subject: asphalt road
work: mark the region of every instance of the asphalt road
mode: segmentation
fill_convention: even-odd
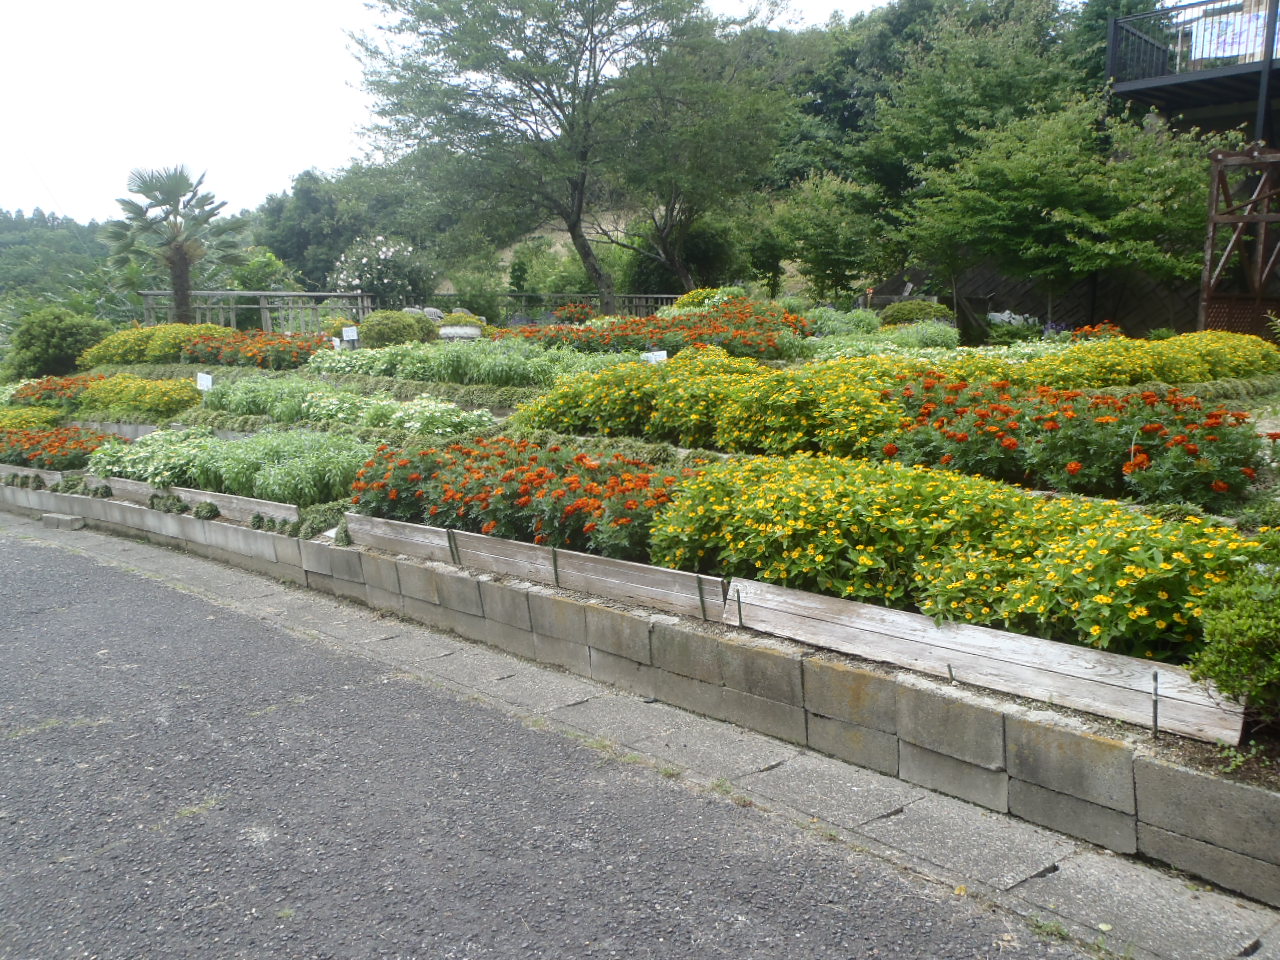
[[[1084,956],[1065,944],[1039,938],[1019,919],[792,823],[598,752],[589,746],[389,668],[88,557],[0,533],[0,958],[576,958],[580,957],[797,958],[1063,958]]]

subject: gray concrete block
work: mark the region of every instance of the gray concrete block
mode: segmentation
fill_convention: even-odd
[[[406,599],[410,598],[423,603],[434,605],[439,604],[439,598],[434,571],[421,565],[398,559],[396,565],[400,591]]]
[[[1038,785],[1010,778],[1008,800],[1010,813],[1026,820],[1090,842],[1120,853],[1132,854],[1138,849],[1136,816],[1050,790]]]
[[[1141,853],[1207,879],[1225,888],[1239,892],[1274,906],[1280,906],[1280,866],[1143,823],[1138,823],[1138,848]]]
[[[180,535],[188,544],[195,543],[207,543],[208,537],[206,527],[208,522],[191,516],[187,514],[173,516],[175,525]],[[300,554],[292,555],[287,553],[282,557],[278,547],[275,545],[275,558],[296,567],[301,568],[301,561]]]
[[[654,696],[664,702],[701,715],[718,719],[727,719],[724,697],[725,688],[690,677],[660,669],[654,669]]]
[[[46,528],[76,530],[82,529],[86,524],[83,517],[62,513],[46,513],[41,516],[41,524]]]
[[[533,659],[543,663],[556,665],[581,676],[590,676],[590,649],[587,645],[558,637],[538,633],[535,634]]]
[[[752,642],[724,639],[719,646],[720,668],[725,686],[754,696],[803,708],[802,658],[799,648],[791,644],[762,638]]]
[[[330,544],[310,540],[300,542],[303,566],[306,572],[332,576],[333,570],[330,556],[333,548]]]
[[[362,561],[362,552],[357,548],[333,546],[330,551],[329,560],[333,577],[356,584],[364,584]],[[271,538],[271,534],[259,534],[259,536]]]
[[[1132,747],[1119,741],[1064,727],[1045,717],[1032,718],[1006,715],[1006,767],[1011,777],[1128,814],[1136,812]]]
[[[417,622],[430,627],[439,628],[447,610],[438,604],[425,601],[406,595],[403,599],[403,612],[405,616]]]
[[[653,697],[655,692],[655,668],[591,647],[589,651],[591,678],[645,697]]]
[[[586,643],[586,604],[539,589],[531,589],[528,596],[533,628],[536,633],[579,643]]]
[[[807,720],[808,744],[812,749],[828,754],[850,763],[896,777],[898,773],[899,757],[898,738],[894,735],[883,731],[810,713]]]
[[[292,566],[303,567],[301,543],[297,538],[276,534],[273,543],[277,560]],[[194,521],[202,524],[205,521]]]
[[[836,720],[892,734],[896,732],[897,716],[897,683],[893,678],[825,656],[812,656],[804,659],[803,670],[805,705],[810,712]]]
[[[531,631],[506,623],[488,618],[483,618],[482,625],[478,625],[476,634],[470,638],[505,651],[516,656],[531,660],[536,660],[536,643],[537,635]],[[469,617],[469,615],[454,611],[453,617]]]
[[[738,781],[744,787],[761,792],[771,798],[777,798],[806,813],[843,827],[855,827],[896,812],[928,796],[925,792],[902,782],[834,759],[807,753],[800,753],[781,764],[746,776]]]
[[[803,745],[807,742],[806,718],[804,708],[757,696],[726,686],[722,694],[726,720],[733,723],[788,742]]]
[[[624,611],[589,603],[584,610],[584,621],[585,640],[589,646],[644,664],[653,664],[650,641],[651,623],[647,616],[636,612]]]
[[[712,685],[723,685],[719,656],[720,640],[712,634],[683,626],[673,618],[657,617],[653,623],[650,640],[652,663],[663,670]]]
[[[363,580],[368,587],[377,590],[381,593],[400,594],[399,576],[396,563],[393,559],[376,555],[369,553],[359,552]]]
[[[481,600],[485,617],[527,631],[533,631],[528,596],[528,585],[519,585],[505,584],[488,581],[479,581],[479,587]]]
[[[440,604],[453,610],[483,618],[483,607],[478,582],[464,573],[455,573],[439,569],[434,572],[436,585]]]
[[[1280,795],[1260,788],[1230,782],[1183,768],[1140,757],[1135,763],[1138,818],[1141,822],[1274,864],[1280,864]]]
[[[1005,759],[1004,730],[1004,714],[1000,709],[934,687],[903,683],[898,689],[896,731],[901,739],[931,752],[943,754],[992,771],[1003,770]]]
[[[367,595],[365,585],[338,577],[313,572],[308,570],[305,574],[307,587],[325,593],[367,605]]]
[[[967,763],[952,756],[931,751],[906,741],[899,741],[899,778],[1001,812],[1008,811],[1008,774]]]
[[[366,584],[366,601],[371,608],[386,611],[397,614],[402,614],[404,610],[404,598],[399,592],[393,592],[377,587]]]

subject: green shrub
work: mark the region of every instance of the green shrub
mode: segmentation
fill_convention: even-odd
[[[956,348],[959,344],[959,330],[951,324],[934,320],[923,320],[917,323],[903,326],[887,332],[888,339],[897,346],[907,349],[934,348]]]
[[[359,333],[362,346],[374,348],[417,341],[422,339],[422,329],[417,316],[400,311],[380,310],[369,314],[359,326]]]
[[[882,325],[914,323],[928,320],[955,321],[954,311],[942,304],[921,300],[907,300],[888,305],[880,312],[880,320]]]
[[[881,318],[873,310],[857,309],[850,311],[841,311],[832,307],[822,306],[804,310],[802,315],[812,323],[814,335],[825,337],[853,334],[872,334],[880,328]]]
[[[83,351],[78,360],[79,369],[89,370],[102,364],[127,364],[144,362],[147,347],[157,328],[153,327],[131,327],[111,334],[104,339]]]
[[[218,518],[221,515],[220,510],[216,504],[210,501],[202,501],[193,508],[193,516],[202,520],[210,520]]]
[[[11,347],[0,375],[0,379],[15,379],[68,374],[75,370],[78,357],[89,347],[105,338],[111,331],[111,325],[106,321],[75,313],[63,307],[50,306],[35,311],[20,319],[11,337]]]
[[[1204,631],[1204,646],[1191,657],[1190,670],[1195,679],[1213,681],[1222,692],[1233,699],[1246,701],[1261,721],[1280,719],[1280,569],[1270,564],[1252,564],[1237,572],[1229,582],[1215,584],[1201,599],[1201,620]]]

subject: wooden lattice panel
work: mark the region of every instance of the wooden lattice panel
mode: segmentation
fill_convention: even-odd
[[[1224,298],[1211,299],[1205,306],[1205,328],[1264,337],[1272,336],[1267,321],[1267,315],[1280,316],[1280,300],[1255,300],[1251,298]]]

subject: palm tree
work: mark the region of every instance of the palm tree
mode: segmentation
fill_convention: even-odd
[[[141,256],[154,257],[168,272],[174,299],[176,322],[187,323],[194,321],[191,299],[193,265],[204,260],[207,266],[234,266],[246,262],[240,234],[243,224],[239,218],[216,220],[226,201],[215,203],[213,193],[199,192],[205,175],[193,181],[184,165],[168,169],[131,171],[128,182],[129,191],[144,198],[145,204],[129,198],[117,200],[125,215],[124,219],[107,222],[98,235],[110,245],[109,266],[125,270]]]

